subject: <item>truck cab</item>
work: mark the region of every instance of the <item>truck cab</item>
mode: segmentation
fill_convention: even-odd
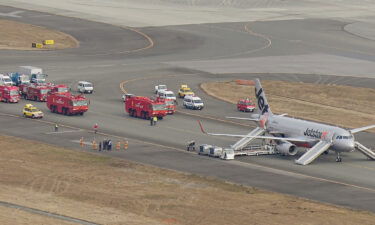
[[[39,85],[33,84],[23,88],[25,89],[23,90],[22,91],[23,95],[25,99],[37,101],[42,101],[42,102],[47,100],[47,96],[51,89],[48,87],[43,85]]]
[[[0,74],[0,85],[4,85],[11,86],[13,85],[13,83],[11,79],[8,75]]]
[[[128,112],[131,117],[137,117],[145,119],[149,119],[156,116],[160,119],[167,115],[168,110],[167,109],[165,101],[158,99],[152,99],[147,97],[139,96],[135,96],[130,94],[125,96],[125,111]]]
[[[37,73],[39,74],[32,74],[31,77],[31,83],[46,83],[46,77],[49,75],[45,74]]]
[[[13,83],[13,85],[19,86],[22,85],[26,85],[30,84],[30,76],[25,74],[21,74],[17,72],[13,73],[8,73],[8,74],[11,79]]]
[[[67,85],[61,84],[57,84],[59,85],[53,85],[51,91],[52,92],[60,93],[61,94],[65,93],[69,93],[69,87]]]
[[[174,100],[175,102],[176,98],[176,97],[173,91],[167,90],[162,90],[158,91],[158,97],[170,100]]]
[[[19,102],[20,99],[19,88],[15,86],[9,86],[3,85],[1,86],[0,87],[0,101],[2,101],[8,103],[15,103]]]
[[[87,99],[82,95],[71,95],[70,93],[66,94],[52,92],[48,95],[47,100],[47,107],[54,113],[58,113],[66,115],[75,115],[79,114],[82,115],[87,111],[88,111],[89,100]]]
[[[155,94],[158,94],[159,91],[167,90],[167,86],[163,84],[161,85],[156,85],[155,88]]]

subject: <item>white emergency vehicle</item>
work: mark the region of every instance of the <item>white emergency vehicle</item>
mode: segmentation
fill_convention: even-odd
[[[79,81],[77,85],[77,88],[78,92],[83,93],[92,93],[94,89],[93,86],[93,84],[89,82],[85,81]]]
[[[167,90],[162,90],[158,91],[158,97],[171,100],[176,100],[176,97],[173,91]]]
[[[184,98],[183,102],[183,106],[184,106],[189,109],[197,109],[202,110],[204,108],[204,104],[202,100],[197,96],[186,95]]]

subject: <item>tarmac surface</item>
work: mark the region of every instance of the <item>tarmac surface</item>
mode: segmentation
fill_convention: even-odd
[[[0,133],[27,138],[79,150],[79,140],[82,136],[88,145],[93,139],[100,140],[110,138],[114,143],[125,139],[129,141],[129,149],[125,151],[115,151],[100,153],[181,171],[216,177],[233,182],[343,206],[375,212],[375,162],[367,160],[365,156],[357,152],[344,154],[342,163],[335,163],[335,154],[323,155],[310,165],[304,167],[294,164],[295,157],[270,156],[242,157],[230,162],[202,156],[184,150],[187,141],[194,140],[199,144],[205,143],[226,146],[234,143],[235,139],[223,137],[211,137],[201,134],[196,119],[201,120],[207,130],[227,133],[244,134],[255,126],[250,123],[228,120],[225,116],[244,116],[244,113],[237,112],[234,106],[206,95],[199,88],[199,83],[211,81],[255,78],[329,84],[341,84],[374,88],[373,65],[375,58],[375,46],[372,41],[349,33],[342,29],[348,23],[333,19],[303,19],[293,20],[180,25],[134,28],[117,26],[70,17],[59,16],[43,12],[23,10],[16,17],[6,16],[21,10],[17,8],[0,6],[0,17],[60,30],[72,35],[80,41],[80,48],[45,52],[0,50],[0,72],[16,71],[19,65],[33,65],[43,68],[52,82],[69,84],[74,91],[78,80],[88,80],[95,84],[95,93],[87,96],[91,99],[90,110],[83,116],[64,116],[50,113],[44,103],[33,103],[45,111],[45,118],[38,120],[25,119],[21,115],[22,106],[28,101],[23,100],[17,104],[0,104]],[[204,111],[185,110],[180,99],[177,113],[162,120],[154,127],[149,127],[149,121],[129,117],[124,111],[121,95],[124,91],[135,94],[149,96],[153,94],[153,86],[163,83],[176,92],[180,84],[187,83],[206,103]],[[374,134],[360,133],[356,139],[368,147],[375,148]],[[95,123],[99,123],[99,133],[94,135],[91,128]],[[53,132],[54,123],[60,124],[59,132]],[[89,144],[84,150],[92,151]]]

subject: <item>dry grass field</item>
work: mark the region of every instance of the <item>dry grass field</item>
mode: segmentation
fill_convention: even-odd
[[[59,31],[47,29],[42,27],[26,24],[13,21],[5,20],[0,19],[0,49],[25,50],[52,50],[70,48],[74,48],[79,46],[79,42],[75,38],[70,35],[63,33]],[[42,49],[32,48],[32,43],[41,43],[45,40],[52,40],[56,41],[54,45],[45,45]]]
[[[261,82],[264,89],[272,111],[278,114],[287,113],[288,116],[324,122],[330,124],[334,124],[349,128],[352,128],[375,124],[375,89],[344,86],[340,86],[317,84],[297,83],[281,81],[269,81],[265,80]],[[201,84],[201,88],[210,95],[225,101],[235,104],[240,98],[247,97],[255,100],[254,90],[254,86],[239,85],[232,80],[227,82],[214,82]],[[375,132],[373,129],[368,131]]]
[[[0,145],[8,147],[0,149],[0,200],[102,224],[167,224],[184,224],[188,225],[211,224],[219,225],[238,224],[287,224],[294,225],[354,224],[371,225],[375,220],[375,214],[347,209],[265,191],[233,184],[211,178],[205,178],[190,174],[182,173],[89,153],[66,149],[40,143],[7,136],[0,136]],[[8,208],[0,207],[0,224],[6,225],[25,224],[69,224],[55,219]]]

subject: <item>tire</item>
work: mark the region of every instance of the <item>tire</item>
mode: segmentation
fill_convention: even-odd
[[[84,112],[82,112],[78,113],[82,116],[84,115]]]
[[[148,120],[150,119],[150,117],[148,113],[149,112],[145,112],[145,119]]]
[[[33,113],[31,117],[33,119],[35,119],[35,117]]]

